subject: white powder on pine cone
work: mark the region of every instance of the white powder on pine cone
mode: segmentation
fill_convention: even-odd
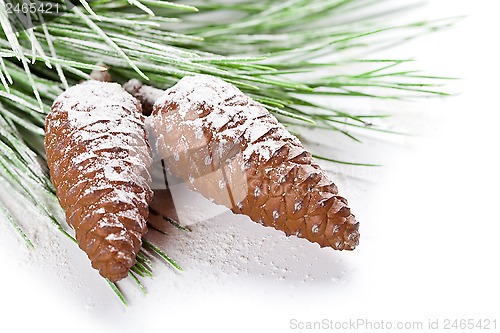
[[[245,95],[236,87],[218,78],[207,75],[197,75],[183,78],[173,87],[165,92],[163,96],[156,101],[157,106],[175,102],[178,106],[177,112],[182,122],[187,125],[196,133],[209,129],[219,142],[227,141],[236,142],[241,136],[248,144],[242,153],[244,161],[248,161],[253,154],[259,155],[259,160],[267,162],[275,152],[283,146],[286,140],[298,142],[297,138],[291,134],[261,104],[254,101]],[[191,110],[199,109],[204,106],[212,111],[204,117],[193,119],[186,119]],[[274,140],[270,139],[256,142],[271,129],[276,129],[281,140]],[[234,127],[221,130],[224,126],[236,120],[240,120],[244,123]],[[184,151],[186,147],[174,147],[176,151]],[[263,117],[267,117],[266,121],[258,121]]]

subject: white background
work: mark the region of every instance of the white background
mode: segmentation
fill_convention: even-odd
[[[419,18],[444,17],[465,14],[469,17],[452,29],[424,37],[384,53],[398,57],[418,59],[416,66],[429,73],[465,78],[451,84],[449,88],[462,93],[448,99],[430,99],[399,105],[388,125],[415,133],[412,137],[374,136],[361,145],[349,143],[339,149],[347,158],[360,160],[365,157],[372,162],[385,164],[383,168],[348,168],[325,163],[361,223],[361,245],[353,252],[333,252],[261,227],[241,217],[224,214],[208,222],[195,224],[191,234],[177,232],[163,240],[164,249],[184,267],[184,273],[178,273],[157,263],[155,278],[146,281],[149,293],[144,297],[128,282],[120,284],[131,303],[127,308],[123,307],[97,273],[90,269],[85,255],[55,231],[38,226],[31,234],[38,248],[34,251],[27,250],[8,225],[1,223],[0,261],[2,265],[0,277],[0,317],[2,326],[28,330],[50,329],[54,332],[125,331],[172,332],[194,330],[286,332],[292,319],[304,322],[321,320],[346,321],[366,318],[373,322],[423,321],[425,328],[429,319],[495,319],[499,327],[500,292],[498,266],[499,242],[499,167],[498,154],[500,117],[499,86],[500,71],[498,1],[436,0],[408,16]],[[201,212],[195,197],[185,210]],[[375,108],[394,105],[381,103],[368,106]],[[37,224],[28,217],[26,223]]]

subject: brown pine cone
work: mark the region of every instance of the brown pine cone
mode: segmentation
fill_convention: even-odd
[[[86,252],[94,268],[98,270],[102,276],[114,282],[126,277],[130,268],[134,265],[136,256],[141,246],[141,238],[146,232],[146,222],[149,214],[148,205],[152,198],[152,192],[149,185],[150,177],[148,169],[153,162],[139,102],[118,84],[93,81],[89,81],[70,88],[56,99],[46,120],[46,132],[45,145],[48,164],[52,181],[57,191],[57,196],[66,213],[67,222],[75,229],[77,242],[80,248]]]
[[[152,127],[160,157],[166,160],[169,170],[176,176],[186,181],[188,186],[217,203],[227,206],[234,212],[247,215],[254,221],[317,243],[322,247],[328,246],[338,250],[352,250],[359,244],[358,224],[351,213],[346,200],[339,195],[335,185],[312,159],[311,154],[305,150],[297,138],[292,135],[261,105],[245,95],[234,86],[214,77],[202,75],[184,78],[166,92],[154,104]]]

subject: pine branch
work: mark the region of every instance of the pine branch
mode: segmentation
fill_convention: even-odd
[[[346,129],[351,127],[390,132],[368,121],[388,116],[384,114],[359,114],[310,102],[311,97],[331,96],[397,99],[410,92],[413,96],[446,95],[441,86],[446,78],[423,74],[406,67],[413,62],[403,59],[354,59],[345,52],[356,48],[370,49],[382,47],[450,26],[456,19],[416,22],[404,25],[386,26],[386,11],[369,17],[360,16],[354,22],[343,17],[357,13],[358,8],[377,7],[373,1],[365,0],[273,0],[228,2],[221,0],[185,0],[184,4],[155,0],[103,0],[92,2],[80,0],[80,4],[64,15],[32,28],[25,25],[23,30],[14,32],[11,22],[26,22],[6,12],[5,1],[0,0],[0,113],[0,187],[9,186],[24,201],[26,208],[41,216],[74,241],[64,222],[58,220],[45,203],[57,201],[45,166],[43,144],[45,118],[54,99],[67,87],[89,78],[89,71],[102,68],[94,64],[102,62],[110,66],[113,77],[120,82],[139,76],[159,88],[168,88],[184,76],[199,73],[215,75],[232,83],[277,114],[284,123],[297,127],[318,128],[341,132],[351,139],[359,140]],[[143,292],[146,291],[139,278],[153,275],[151,263],[144,251],[139,253],[130,277]],[[0,214],[31,247],[31,242],[4,203],[0,203]],[[177,269],[181,268],[156,245],[145,241],[143,249],[154,253]],[[344,162],[332,157],[316,156],[327,161],[360,165],[366,164]],[[402,36],[385,40],[381,38],[394,31],[401,32]],[[125,298],[116,285],[109,284],[125,304]],[[35,13],[33,19],[43,23],[45,18]],[[221,17],[220,13],[228,10],[235,14]],[[318,61],[323,55],[329,55],[328,61]],[[211,15],[198,16],[197,10]]]

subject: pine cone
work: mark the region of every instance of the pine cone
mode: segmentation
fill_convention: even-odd
[[[292,135],[261,105],[245,95],[234,86],[214,77],[202,75],[183,78],[156,101],[153,110],[152,127],[160,157],[165,159],[170,172],[186,181],[188,186],[217,203],[227,206],[234,212],[247,215],[254,221],[317,243],[322,247],[328,246],[338,250],[353,250],[359,242],[358,225],[344,198],[338,195],[337,187],[312,159],[311,154],[305,150],[297,138]]]
[[[93,81],[89,81],[70,88],[56,99],[46,120],[46,134],[45,143],[47,159],[52,181],[57,191],[57,196],[61,205],[66,211],[67,222],[75,229],[77,242],[80,248],[86,252],[94,268],[98,270],[102,276],[114,282],[127,276],[130,268],[134,265],[136,256],[141,246],[141,239],[146,231],[146,222],[149,214],[148,205],[152,198],[152,192],[149,185],[150,177],[148,169],[153,162],[139,102],[117,84]]]

